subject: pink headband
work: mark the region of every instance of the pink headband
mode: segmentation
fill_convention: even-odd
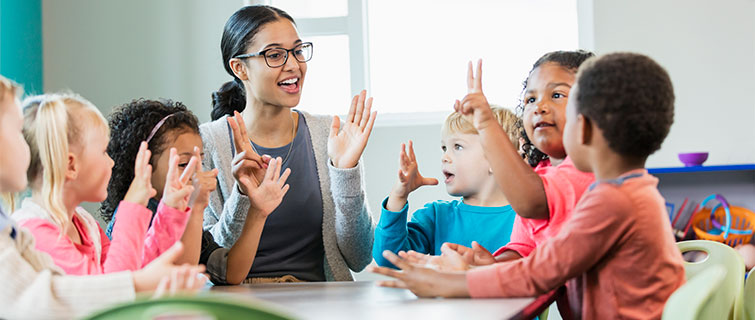
[[[173,113],[166,116],[159,121],[152,130],[150,134],[146,140],[147,143],[149,143],[156,133],[165,122],[166,120],[175,114],[176,113]]]

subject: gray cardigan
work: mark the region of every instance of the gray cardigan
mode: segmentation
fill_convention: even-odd
[[[301,111],[310,131],[322,196],[323,214],[322,236],[325,254],[324,259],[325,278],[329,281],[350,281],[354,279],[348,269],[361,272],[372,260],[371,253],[374,234],[374,227],[367,202],[363,176],[363,160],[355,168],[341,169],[333,167],[327,153],[327,144],[332,116],[312,115]],[[229,249],[240,236],[250,202],[248,197],[239,193],[232,171],[232,158],[231,137],[228,130],[227,116],[200,126],[200,132],[203,142],[205,156],[203,160],[204,170],[218,169],[218,188],[211,194],[209,204],[204,213],[203,229],[209,230],[218,244]],[[296,190],[290,190],[285,197],[296,196]]]

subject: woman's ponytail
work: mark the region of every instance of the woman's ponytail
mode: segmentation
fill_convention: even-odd
[[[242,112],[244,110],[246,103],[245,95],[243,87],[235,80],[233,81],[229,81],[223,84],[218,91],[212,93],[212,100],[213,106],[211,114],[211,119],[216,120],[226,115],[233,115],[234,111]]]

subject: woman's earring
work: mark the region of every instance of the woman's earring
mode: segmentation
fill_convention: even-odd
[[[489,175],[493,175],[493,171],[492,168],[489,168]]]

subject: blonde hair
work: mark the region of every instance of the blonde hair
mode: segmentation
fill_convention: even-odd
[[[0,103],[6,100],[6,96],[12,99],[16,99],[22,95],[22,91],[21,87],[12,81],[0,75]],[[0,200],[8,205],[10,209],[8,210],[11,212],[15,209],[17,196],[11,192],[5,192],[0,194]]]
[[[519,119],[513,111],[496,105],[491,105],[491,109],[495,118],[503,128],[512,143],[518,150],[519,146],[519,131],[517,128],[517,123]],[[452,112],[446,119],[443,126],[443,132],[451,133],[474,134],[479,134],[471,122],[467,121],[459,112]]]
[[[78,95],[70,93],[51,94],[27,98],[24,102],[24,137],[30,148],[31,160],[27,175],[31,188],[39,191],[43,198],[42,206],[46,208],[52,220],[64,230],[70,222],[63,200],[63,189],[69,154],[72,146],[86,148],[82,140],[86,131],[101,127],[108,136],[109,134],[107,122],[98,109],[90,102]]]

